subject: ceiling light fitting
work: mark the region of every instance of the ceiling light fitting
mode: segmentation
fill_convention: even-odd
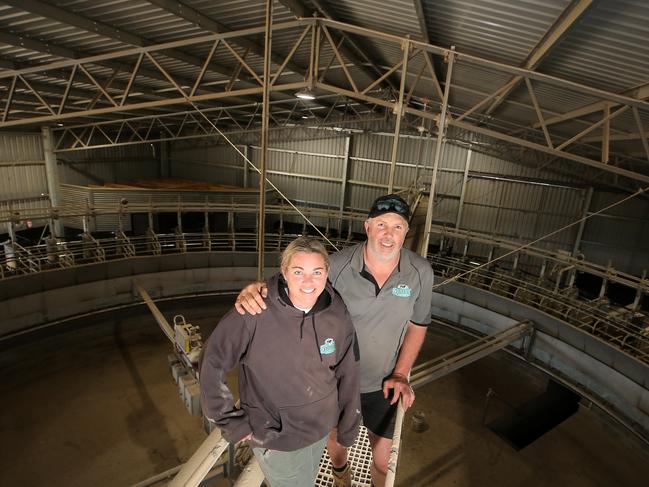
[[[295,93],[295,97],[306,100],[314,100],[316,97],[314,93],[310,90],[306,88]]]

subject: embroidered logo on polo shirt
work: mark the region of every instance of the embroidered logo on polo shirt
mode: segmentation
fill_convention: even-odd
[[[335,342],[333,338],[329,338],[325,339],[324,344],[320,346],[320,352],[322,355],[326,355],[334,353],[336,349]]]
[[[398,285],[392,289],[392,294],[398,297],[410,297],[412,293],[412,289],[406,284],[400,284]]]

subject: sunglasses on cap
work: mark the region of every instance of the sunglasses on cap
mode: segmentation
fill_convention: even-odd
[[[404,219],[409,220],[410,214],[410,209],[407,203],[399,197],[393,196],[385,196],[376,200],[370,209],[369,216],[372,217],[385,213],[392,212],[401,215]]]
[[[380,211],[393,211],[397,213],[409,213],[409,207],[401,201],[396,199],[391,198],[391,199],[381,201],[376,204],[375,208]]]

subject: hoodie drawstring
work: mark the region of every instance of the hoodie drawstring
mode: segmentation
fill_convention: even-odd
[[[323,361],[322,356],[320,349],[319,343],[319,339],[316,328],[315,323],[315,313],[311,315],[312,319],[312,324],[315,340],[316,347],[320,358],[321,362]]]
[[[302,319],[300,325],[300,340],[302,340],[303,336],[303,326],[305,321],[306,313],[303,312],[302,315]]]

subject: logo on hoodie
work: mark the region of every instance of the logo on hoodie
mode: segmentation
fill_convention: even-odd
[[[406,284],[400,284],[398,285],[392,289],[392,294],[398,297],[410,297],[412,292],[412,289]]]
[[[326,338],[323,345],[320,346],[320,353],[323,355],[331,354],[335,352],[336,348],[334,339],[332,338]]]

